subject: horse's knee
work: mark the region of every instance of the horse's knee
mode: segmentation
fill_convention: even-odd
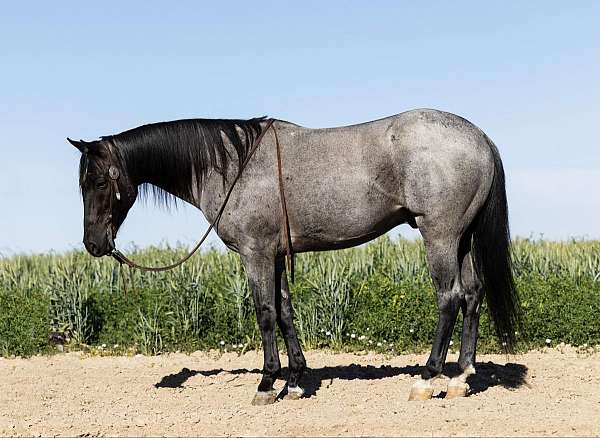
[[[267,331],[274,330],[277,317],[277,313],[275,307],[272,305],[261,305],[259,311],[258,320],[259,326],[263,331]]]
[[[282,306],[277,316],[277,320],[282,329],[289,329],[293,327],[293,316],[290,310],[285,308],[282,304]]]

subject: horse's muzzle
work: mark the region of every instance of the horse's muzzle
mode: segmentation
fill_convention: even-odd
[[[85,236],[83,242],[86,249],[92,256],[97,257],[101,257],[110,254],[114,250],[115,246],[112,237],[109,233],[100,233],[92,237],[89,235]]]

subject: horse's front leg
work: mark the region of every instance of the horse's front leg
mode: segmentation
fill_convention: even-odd
[[[253,294],[259,328],[261,333],[264,357],[263,375],[256,394],[252,402],[253,405],[263,405],[275,403],[276,395],[273,385],[281,370],[276,341],[275,326],[277,318],[275,276],[275,255],[269,256],[259,252],[253,251],[241,255]]]
[[[289,375],[287,383],[287,392],[286,399],[300,399],[305,392],[299,385],[299,381],[306,367],[306,362],[298,339],[293,321],[293,311],[290,293],[285,268],[284,257],[278,257],[276,263],[277,321],[286,345],[288,355],[289,371]]]

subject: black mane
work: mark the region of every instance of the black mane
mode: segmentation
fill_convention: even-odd
[[[260,124],[266,117],[244,120],[210,119],[190,119],[144,125],[112,136],[102,137],[102,140],[111,140],[116,147],[130,175],[136,183],[141,183],[140,193],[144,199],[151,193],[156,201],[168,207],[172,201],[176,201],[176,196],[186,200],[193,200],[194,186],[201,184],[208,171],[213,169],[226,179],[226,170],[232,158],[224,142],[224,135],[235,150],[239,167],[243,163],[251,146],[262,130]]]

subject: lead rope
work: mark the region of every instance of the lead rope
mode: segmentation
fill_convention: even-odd
[[[272,128],[275,135],[277,151],[279,174],[280,195],[282,202],[282,207],[284,214],[286,242],[288,259],[290,264],[292,283],[294,278],[293,263],[293,254],[291,250],[291,243],[289,235],[289,224],[285,202],[282,183],[282,173],[281,168],[280,149],[276,129],[273,127],[274,119],[269,119],[264,129],[255,140],[230,187],[224,199],[223,203],[216,216],[200,240],[188,254],[178,262],[166,266],[158,267],[151,267],[139,265],[125,256],[125,255],[115,248],[110,255],[118,261],[120,265],[125,264],[131,268],[135,268],[147,272],[160,272],[170,270],[179,266],[188,260],[200,247],[208,236],[219,220],[226,206],[232,192],[243,171],[260,144],[267,131]],[[119,194],[117,186],[115,194]]]
[[[123,273],[123,264],[121,263],[119,263],[119,276],[121,279],[123,290],[125,295],[129,294],[128,293],[127,284],[125,277]]]
[[[284,191],[283,171],[282,164],[280,146],[278,138],[277,131],[273,129],[276,145],[278,170],[278,174],[280,197],[282,210],[284,234],[286,247],[286,251],[287,267],[290,273],[291,282],[294,283],[295,272],[294,265],[294,252],[293,254],[290,232],[289,222]]]

